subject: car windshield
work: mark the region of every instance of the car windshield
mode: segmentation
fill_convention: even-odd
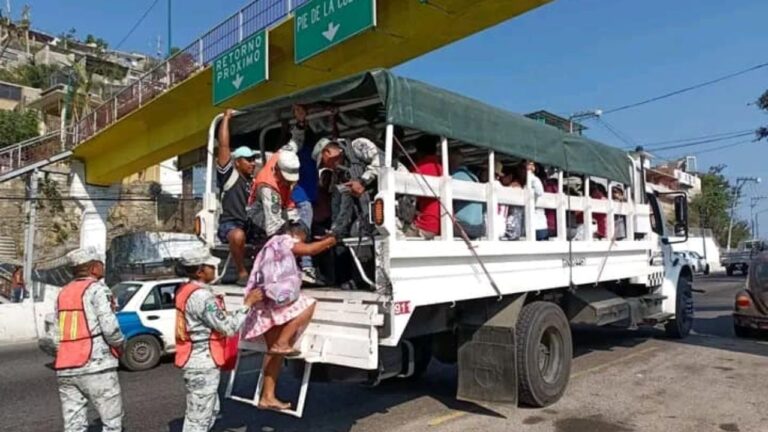
[[[111,288],[113,295],[116,301],[116,307],[117,311],[122,310],[125,306],[135,294],[141,288],[140,284],[122,282],[116,285]]]

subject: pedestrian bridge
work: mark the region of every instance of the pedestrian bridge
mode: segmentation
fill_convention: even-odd
[[[86,182],[95,185],[107,185],[119,181],[124,177],[174,156],[205,145],[207,129],[213,117],[225,107],[243,107],[375,67],[393,67],[552,1],[545,0],[256,0],[123,90],[69,130],[4,151],[7,155],[0,154],[0,162],[7,161],[2,179],[70,156],[83,161],[86,167]],[[214,106],[212,94],[212,63],[224,53],[261,31],[266,31],[268,79]],[[343,8],[356,3],[373,2],[375,27],[350,35],[341,43],[306,56],[306,41],[297,41],[294,35],[316,18],[312,13],[295,15],[311,6],[319,8],[318,17],[327,7]],[[345,20],[358,18],[339,16],[339,22],[330,22],[322,34],[327,40],[343,38]],[[233,84],[237,87],[250,77],[236,75]]]

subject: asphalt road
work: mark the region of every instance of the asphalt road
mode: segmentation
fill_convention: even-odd
[[[579,330],[574,333],[575,357],[569,390],[560,402],[545,410],[517,409],[511,410],[460,403],[455,400],[456,368],[434,362],[425,376],[415,382],[391,381],[372,389],[350,384],[311,384],[304,418],[300,420],[261,411],[233,401],[223,401],[223,416],[214,430],[253,431],[404,431],[525,430],[566,432],[589,431],[682,430],[714,430],[737,431],[768,430],[764,407],[768,402],[768,344],[760,341],[737,340],[733,337],[730,318],[733,296],[745,279],[716,276],[696,280],[696,287],[707,292],[695,294],[696,310],[695,334],[682,343],[664,340],[658,331]],[[50,368],[51,358],[40,352],[34,344],[0,347],[0,431],[61,431],[61,418],[54,373]],[[185,407],[182,376],[168,360],[153,370],[139,373],[120,372],[126,414],[125,425],[127,431],[180,431]],[[251,371],[235,389],[243,395],[252,390],[256,380],[255,361],[250,361]],[[286,397],[297,394],[296,381],[286,376],[279,392]],[[735,372],[747,367],[765,372],[739,374]],[[724,400],[739,405],[730,407]],[[747,408],[756,403],[754,412]]]

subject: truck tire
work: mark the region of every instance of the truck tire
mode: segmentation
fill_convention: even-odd
[[[687,275],[682,275],[678,278],[676,301],[675,318],[668,321],[665,325],[666,335],[671,338],[678,339],[682,339],[688,336],[692,328],[694,318],[693,313],[692,281]]]
[[[745,264],[741,266],[741,272],[743,276],[747,276],[748,274],[749,265]]]
[[[131,371],[141,371],[150,369],[156,366],[159,362],[161,355],[161,346],[157,339],[153,336],[144,334],[131,338],[126,345],[125,351],[122,357],[121,361],[126,368]]]
[[[710,266],[708,263],[704,269],[704,275],[709,275],[711,270]]]
[[[566,388],[569,381],[573,348],[569,323],[562,309],[554,303],[539,301],[523,306],[516,327],[517,363],[519,386],[518,394],[520,402],[531,407],[545,407],[559,400]]]
[[[729,265],[728,267],[727,265],[726,272],[727,276],[733,276],[734,272],[734,270],[733,266]]]

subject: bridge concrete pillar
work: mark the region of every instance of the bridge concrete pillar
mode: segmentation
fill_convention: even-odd
[[[119,194],[119,185],[112,185],[108,187],[88,185],[85,180],[85,165],[79,161],[72,161],[73,180],[70,186],[70,197],[77,197],[77,201],[82,211],[80,227],[80,247],[93,247],[102,253],[106,254],[107,246],[107,220],[110,210],[116,203],[116,198]]]

